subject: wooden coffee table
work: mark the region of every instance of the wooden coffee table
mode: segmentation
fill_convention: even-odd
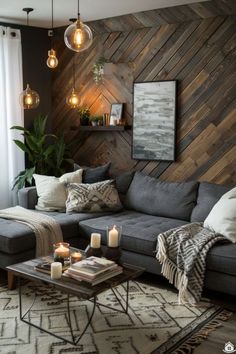
[[[34,269],[35,265],[40,262],[45,261],[44,257],[12,265],[7,267],[7,269],[17,276],[18,280],[19,298],[19,303],[20,319],[24,322],[41,330],[55,337],[63,340],[73,345],[77,345],[90,324],[95,311],[96,305],[103,306],[119,312],[126,313],[128,316],[129,296],[129,281],[135,279],[143,273],[145,269],[143,268],[127,264],[122,264],[123,269],[123,273],[122,273],[99,284],[94,286],[84,282],[79,282],[73,279],[63,277],[56,280],[51,278],[49,274],[42,273]],[[30,281],[43,283],[51,286],[61,291],[66,294],[67,310],[67,316],[71,337],[71,341],[36,325],[25,317],[29,314],[37,296],[36,293],[32,304],[23,315],[22,306],[22,278],[30,280]],[[93,306],[91,314],[83,330],[79,335],[75,336],[72,326],[70,310],[70,296],[76,296],[80,300],[87,300],[93,302]],[[119,303],[121,309],[114,308],[97,302],[97,296],[108,289],[111,290]],[[126,283],[126,299],[124,302],[117,294],[116,287],[122,283]]]

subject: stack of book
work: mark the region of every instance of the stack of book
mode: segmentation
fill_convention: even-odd
[[[75,279],[75,280],[87,282],[93,286],[98,284],[110,278],[122,273],[122,267],[119,266],[113,261],[108,260],[104,258],[100,258],[92,256],[80,261],[75,263],[70,266],[63,274],[63,276]]]

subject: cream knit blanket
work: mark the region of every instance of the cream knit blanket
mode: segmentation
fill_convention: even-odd
[[[24,224],[31,228],[35,235],[36,239],[36,257],[44,256],[49,254],[53,252],[53,244],[59,242],[63,241],[63,237],[60,225],[56,222],[53,218],[35,211],[29,210],[19,206],[9,208],[0,210],[0,216],[1,218],[13,220]]]

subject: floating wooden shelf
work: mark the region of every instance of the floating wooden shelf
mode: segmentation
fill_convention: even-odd
[[[131,129],[131,126],[127,125],[123,126],[122,125],[119,125],[115,126],[85,126],[71,127],[71,130],[88,131],[92,132],[93,131],[101,132],[114,131],[123,131],[129,129]]]

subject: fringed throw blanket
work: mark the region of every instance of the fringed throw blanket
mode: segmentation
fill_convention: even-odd
[[[19,206],[1,210],[0,211],[0,217],[3,218],[12,220],[23,223],[32,229],[35,234],[36,240],[36,257],[44,256],[47,255],[53,251],[53,244],[59,242],[63,241],[63,237],[60,225],[51,217],[34,211],[29,210]]]
[[[189,303],[194,304],[200,301],[204,280],[206,265],[206,257],[209,250],[216,242],[223,240],[226,241],[224,237],[209,230],[203,227],[201,223],[191,223],[168,231],[158,235],[158,243],[157,258],[162,265],[162,273],[179,291],[179,303]]]

